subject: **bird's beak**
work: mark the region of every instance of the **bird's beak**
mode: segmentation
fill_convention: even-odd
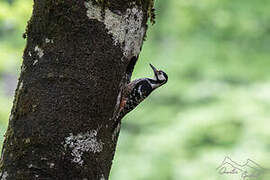
[[[158,71],[151,63],[150,66],[153,70],[156,77],[157,77],[157,73]]]

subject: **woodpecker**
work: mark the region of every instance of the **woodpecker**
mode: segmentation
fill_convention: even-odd
[[[120,101],[119,105],[118,114],[116,119],[122,119],[126,114],[132,110],[139,104],[147,97],[149,96],[152,91],[163,85],[168,81],[168,77],[166,73],[161,70],[157,70],[154,66],[150,64],[150,67],[153,69],[154,73],[154,77],[153,79],[149,78],[143,78],[137,79],[131,82],[125,86],[122,92]]]

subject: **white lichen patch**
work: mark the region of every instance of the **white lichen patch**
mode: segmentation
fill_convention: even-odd
[[[36,53],[37,51],[37,56],[38,54],[39,58],[42,58],[44,54],[44,51],[37,45],[36,47],[35,45],[35,49],[34,49]]]
[[[6,180],[8,176],[8,173],[5,171],[2,175],[2,176],[1,180]]]
[[[56,165],[54,163],[50,163],[49,166],[51,168],[52,168]]]
[[[97,6],[93,5],[91,1],[87,1],[89,2],[85,2],[84,4],[87,9],[87,15],[89,18],[90,19],[95,19],[99,21],[102,21],[101,10],[101,8]]]
[[[45,161],[49,159],[45,157],[41,157],[41,160],[44,161]]]
[[[29,144],[31,141],[31,139],[30,138],[26,138],[25,141],[25,143]]]
[[[1,155],[1,157],[0,161],[3,161],[5,150],[5,148],[3,147]]]
[[[26,69],[25,65],[23,64],[22,63],[21,69],[21,73],[23,73]]]
[[[32,56],[32,54],[29,50],[28,54],[31,58]]]
[[[9,123],[13,118],[13,114],[11,112],[9,119]]]
[[[23,81],[21,81],[19,86],[18,91],[20,91],[23,87]]]
[[[66,137],[65,140],[64,145],[65,143],[65,147],[69,147],[72,151],[71,154],[73,157],[72,162],[77,163],[80,165],[82,165],[84,161],[82,158],[84,152],[90,152],[94,153],[101,152],[103,148],[103,144],[102,142],[97,140],[97,133],[96,129],[91,131],[84,134],[81,133],[75,136],[71,133],[70,132],[70,136]]]
[[[103,174],[102,173],[100,180],[105,180],[105,178]]]
[[[121,48],[125,57],[130,59],[131,57],[136,56],[140,53],[141,46],[143,41],[143,38],[145,33],[145,29],[142,24],[143,20],[143,13],[142,9],[135,5],[133,8],[128,8],[124,14],[118,14],[114,13],[107,8],[105,10],[105,15],[103,19],[101,9],[99,6],[93,5],[91,1],[88,2],[85,2],[85,6],[87,9],[87,15],[89,19],[94,19],[103,22],[110,35],[111,33],[115,45],[120,45]]]
[[[53,43],[55,42],[51,39],[45,38],[45,43]]]
[[[38,62],[37,58],[33,63],[33,65],[37,64]]]

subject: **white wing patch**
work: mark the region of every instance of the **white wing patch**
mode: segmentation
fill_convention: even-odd
[[[142,96],[142,92],[141,89],[142,85],[141,84],[138,88],[138,93],[139,91],[140,96]]]

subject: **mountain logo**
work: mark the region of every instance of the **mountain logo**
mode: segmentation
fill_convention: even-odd
[[[236,175],[240,176],[240,179],[243,180],[251,180],[255,178],[257,178],[266,170],[263,168],[258,164],[250,159],[247,159],[246,163],[242,164],[237,163],[230,158],[231,157],[226,156],[219,167],[217,167],[217,170],[219,174],[227,174]]]

